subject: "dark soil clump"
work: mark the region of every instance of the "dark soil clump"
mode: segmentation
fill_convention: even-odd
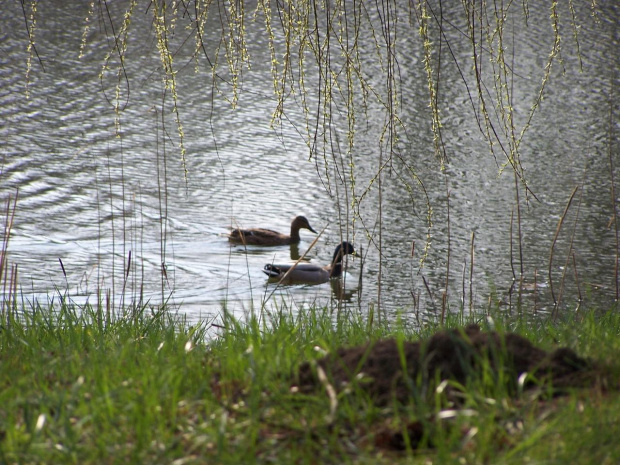
[[[530,375],[525,386],[547,382],[555,389],[591,386],[595,378],[593,364],[566,347],[549,352],[534,346],[528,339],[513,333],[482,332],[478,326],[472,325],[465,328],[441,331],[427,339],[416,342],[402,342],[401,349],[396,339],[388,339],[352,348],[342,348],[317,361],[318,366],[325,372],[330,383],[338,390],[354,383],[366,392],[378,405],[385,405],[395,399],[402,403],[406,403],[426,392],[435,381],[448,379],[464,384],[486,370],[497,379],[505,383],[509,393],[516,392],[519,377],[524,373]],[[299,387],[303,392],[315,389],[319,384],[313,364],[305,363],[299,369]]]

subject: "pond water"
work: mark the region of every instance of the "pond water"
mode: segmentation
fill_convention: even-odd
[[[116,305],[141,299],[156,304],[164,300],[193,319],[207,318],[227,308],[240,314],[263,304],[300,306],[315,302],[366,311],[377,306],[390,317],[401,311],[426,317],[440,309],[449,269],[446,299],[452,309],[486,308],[490,297],[513,304],[512,279],[523,271],[526,307],[548,313],[560,293],[562,310],[573,311],[581,299],[589,304],[608,305],[615,300],[617,247],[611,187],[613,172],[617,181],[620,48],[620,8],[612,2],[600,6],[594,18],[588,5],[576,10],[582,71],[567,11],[562,11],[562,50],[553,65],[545,95],[520,146],[522,165],[535,198],[528,203],[509,166],[499,174],[505,158],[497,148],[493,157],[471,110],[478,104],[460,4],[443,12],[451,48],[443,50],[439,98],[446,163],[444,171],[435,155],[430,120],[428,89],[417,25],[403,26],[398,45],[398,77],[403,95],[398,108],[404,128],[397,148],[403,160],[395,160],[378,181],[373,182],[380,164],[378,140],[385,120],[376,103],[356,115],[357,128],[352,158],[346,152],[346,114],[334,117],[327,172],[323,158],[311,158],[301,135],[305,127],[304,113],[289,100],[282,124],[270,125],[275,106],[270,53],[262,22],[248,19],[244,27],[252,65],[240,76],[238,102],[233,109],[231,88],[221,81],[217,90],[203,55],[196,66],[191,43],[176,50],[178,109],[184,132],[185,166],[181,158],[174,116],[162,117],[162,100],[170,111],[172,99],[162,91],[161,63],[153,37],[152,14],[135,11],[125,67],[119,86],[121,109],[115,112],[116,68],[99,77],[105,54],[111,49],[110,32],[96,13],[87,34],[84,57],[78,57],[88,8],[84,2],[39,2],[35,32],[36,52],[28,77],[27,37],[21,5],[4,1],[2,7],[2,65],[0,69],[0,196],[6,211],[8,198],[18,197],[8,250],[9,265],[17,266],[20,299],[32,302],[67,295],[79,303],[109,294]],[[316,230],[325,230],[307,256],[314,263],[328,263],[342,236],[354,242],[362,258],[349,259],[344,283],[277,288],[267,283],[261,269],[266,262],[289,262],[308,248],[316,236],[304,229],[298,249],[230,246],[225,236],[231,226],[262,226],[288,232],[291,219],[302,213]],[[539,89],[553,41],[549,12],[531,4],[527,26],[518,11],[505,39],[512,69],[516,132],[521,130]],[[350,179],[341,173],[354,169],[356,196],[371,186],[355,213],[351,208]],[[216,48],[219,35],[215,14],[205,32],[205,46]],[[580,185],[556,241],[551,267],[548,262],[558,225],[574,189]],[[305,77],[311,103],[320,78],[310,70]],[[424,191],[405,170],[405,161],[424,184]],[[367,75],[372,76],[376,65],[369,51]],[[177,41],[191,35],[177,24]],[[427,228],[427,201],[432,209],[432,228]],[[419,266],[428,237],[431,243],[423,265]],[[126,2],[112,2],[117,15]],[[486,55],[483,74],[492,66]],[[374,85],[381,86],[381,73],[377,73]],[[520,212],[515,209],[518,184]]]

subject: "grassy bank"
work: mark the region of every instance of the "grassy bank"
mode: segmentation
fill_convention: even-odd
[[[431,334],[438,328],[415,329],[401,322],[369,328],[362,319],[348,314],[337,318],[320,309],[293,314],[283,311],[241,322],[227,317],[219,327],[191,326],[181,318],[164,312],[138,308],[110,321],[91,307],[80,309],[64,307],[56,313],[44,308],[3,314],[0,335],[0,462],[5,463],[172,463],[176,464],[237,463],[619,463],[620,447],[616,432],[620,421],[620,399],[617,392],[620,316],[616,313],[590,314],[558,323],[511,323],[510,328],[546,350],[561,345],[571,347],[579,354],[601,361],[610,375],[606,385],[570,390],[562,396],[551,396],[547,386],[509,394],[504,385],[479,379],[470,381],[460,392],[463,408],[453,409],[444,393],[445,383],[420,402],[404,406],[393,403],[379,407],[360,389],[335,391],[329,380],[322,380],[315,392],[297,392],[293,375],[304,360],[314,360],[342,345],[350,346],[387,336],[413,341]],[[424,428],[419,443],[413,447],[411,436],[417,427]],[[496,315],[494,325],[505,332],[505,322]]]

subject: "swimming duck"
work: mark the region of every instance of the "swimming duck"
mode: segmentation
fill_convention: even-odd
[[[239,244],[272,246],[281,245],[286,245],[299,242],[300,238],[299,229],[307,229],[316,234],[316,232],[310,225],[308,219],[304,216],[297,216],[291,223],[290,235],[286,235],[269,229],[258,228],[248,229],[233,229],[228,237],[230,242]]]
[[[355,249],[351,243],[344,241],[335,248],[331,264],[322,267],[317,265],[312,264],[282,265],[266,264],[262,271],[269,276],[269,281],[278,281],[284,284],[293,284],[297,283],[310,284],[319,284],[327,282],[332,278],[342,276],[342,261],[344,256],[348,254],[355,254]],[[281,281],[284,276],[285,280]]]

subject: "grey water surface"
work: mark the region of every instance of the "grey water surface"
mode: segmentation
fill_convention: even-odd
[[[516,240],[515,179],[499,149],[492,156],[473,115],[472,101],[477,101],[471,78],[472,66],[459,5],[444,11],[452,56],[445,52],[440,98],[447,163],[443,172],[434,152],[429,118],[427,81],[415,23],[399,36],[399,78],[403,97],[399,110],[405,129],[398,149],[424,183],[424,190],[414,184],[412,196],[399,179],[408,174],[398,161],[384,175],[380,201],[375,183],[359,206],[363,221],[353,219],[351,203],[334,167],[323,172],[323,160],[312,159],[299,133],[306,125],[300,108],[289,108],[283,124],[269,125],[275,105],[269,48],[261,22],[248,20],[245,26],[252,66],[240,78],[239,101],[233,109],[231,88],[214,89],[211,71],[203,58],[197,63],[191,59],[191,44],[177,53],[179,110],[187,153],[184,166],[178,147],[177,127],[171,115],[162,120],[162,100],[168,112],[172,109],[171,95],[163,94],[161,68],[149,12],[135,11],[125,74],[118,79],[114,65],[100,78],[105,55],[113,46],[101,20],[91,20],[83,56],[79,56],[88,8],[87,2],[39,2],[35,37],[37,53],[28,72],[28,39],[21,4],[2,0],[1,4],[0,129],[0,197],[5,212],[8,199],[18,197],[7,257],[18,270],[20,299],[46,301],[65,294],[79,304],[110,292],[116,306],[141,299],[158,305],[164,299],[194,320],[218,314],[224,306],[237,313],[260,307],[269,295],[269,305],[285,303],[293,308],[315,302],[366,312],[379,303],[378,211],[382,212],[381,308],[388,314],[421,312],[424,318],[440,309],[449,255],[450,259],[448,298],[452,310],[486,307],[491,292],[507,303],[514,271],[519,274],[521,253],[529,307],[548,312],[552,305],[551,284],[557,296],[565,268],[563,308],[575,309],[580,296],[597,305],[609,305],[615,298],[616,237],[613,222],[610,161],[618,181],[620,7],[604,1],[594,19],[588,5],[577,11],[582,72],[568,16],[563,16],[562,54],[554,63],[544,98],[520,147],[525,174],[536,199],[527,204],[520,186],[522,252]],[[327,264],[342,236],[354,242],[364,258],[350,259],[343,291],[338,283],[278,288],[267,284],[261,269],[266,262],[291,262],[308,248],[316,236],[304,229],[298,249],[230,246],[225,236],[231,226],[258,226],[287,231],[293,216],[305,214],[316,231],[326,229],[307,257],[313,262]],[[530,5],[530,23],[515,19],[509,35],[517,130],[521,129],[536,97],[553,40],[551,29],[546,8]],[[358,115],[354,152],[357,193],[370,186],[379,166],[377,139],[385,119],[373,106]],[[558,224],[574,188],[581,185],[556,242],[549,283],[549,256]],[[427,237],[426,198],[433,209],[429,254],[420,269],[420,261]],[[207,46],[215,47],[219,36],[214,18],[206,35]],[[319,80],[310,71],[306,78],[309,89]],[[121,94],[119,111],[114,110],[117,83]],[[346,141],[345,125],[334,130]],[[369,75],[375,65],[369,52]],[[191,36],[178,25],[177,34]],[[535,272],[538,291],[532,291]]]

